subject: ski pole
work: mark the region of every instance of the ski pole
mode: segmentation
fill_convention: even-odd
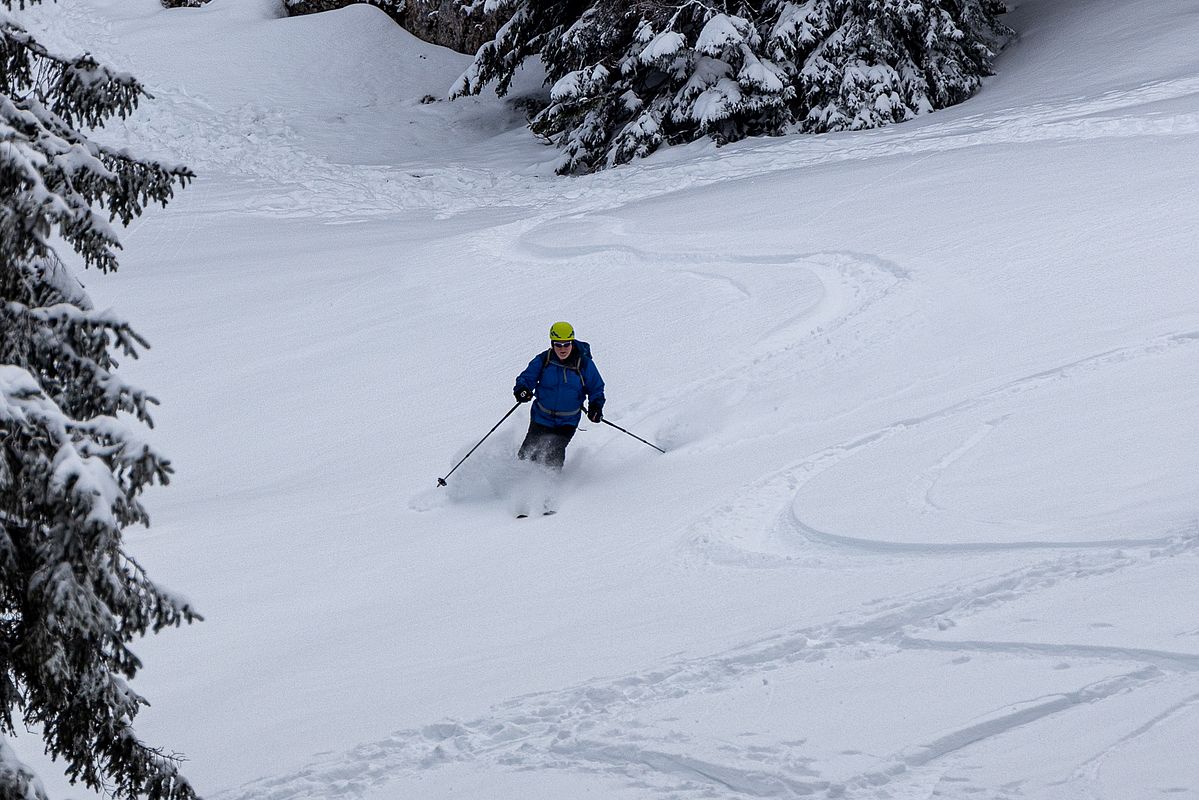
[[[439,487],[444,487],[447,485],[446,481],[461,464],[504,422],[522,403],[517,402],[496,424],[450,471],[445,477],[439,478],[437,482]]]
[[[609,425],[639,441],[646,444],[664,454],[666,453],[666,451],[654,444],[609,421],[608,419],[604,418],[600,420],[605,424]]]

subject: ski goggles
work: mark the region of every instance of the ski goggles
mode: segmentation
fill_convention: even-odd
[[[563,348],[570,347],[574,342],[570,340],[565,341],[553,341],[552,344],[555,347],[559,348]]]

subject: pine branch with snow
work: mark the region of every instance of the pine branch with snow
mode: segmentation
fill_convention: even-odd
[[[145,439],[153,398],[117,375],[117,357],[136,357],[146,344],[123,318],[96,309],[51,244],[55,236],[68,243],[85,266],[115,271],[119,244],[114,223],[126,225],[152,203],[164,203],[193,176],[185,167],[150,161],[92,141],[84,132],[131,113],[146,92],[135,79],[102,66],[89,56],[64,57],[46,50],[5,11],[0,12],[0,605],[0,729],[12,736],[19,725],[40,727],[48,753],[65,760],[70,779],[123,798],[191,800],[195,793],[179,772],[177,760],[139,741],[131,725],[144,700],[126,685],[141,665],[128,645],[142,634],[199,619],[189,604],[157,587],[122,547],[123,529],[150,521],[139,499],[145,487],[170,480],[171,463]],[[42,798],[41,786],[5,745],[0,747],[0,797]],[[3,8],[24,7],[28,0],[0,0]]]

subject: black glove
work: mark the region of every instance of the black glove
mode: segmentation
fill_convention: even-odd
[[[518,386],[514,388],[514,398],[520,403],[529,402],[533,397],[532,391],[524,387]]]
[[[587,416],[590,421],[597,424],[601,422],[603,418],[602,412],[603,402],[594,402],[589,405],[587,412]]]

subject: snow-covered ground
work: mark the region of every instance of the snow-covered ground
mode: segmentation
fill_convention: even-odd
[[[1199,798],[1199,227],[1199,8],[1193,0],[1024,0],[1008,19],[1020,33],[979,95],[958,107],[882,131],[677,147],[628,167],[570,180],[548,174],[555,154],[529,134],[511,103],[491,97],[436,103],[469,58],[417,42],[369,6],[286,20],[276,0],[216,0],[202,9],[161,10],[156,0],[65,0],[24,14],[63,50],[88,50],[143,79],[157,98],[105,136],[195,168],[199,181],[128,231],[120,274],[83,276],[94,298],[130,318],[155,348],[127,370],[162,399],[155,439],[175,461],[177,481],[147,498],[155,526],[130,533],[130,546],[157,580],[193,598],[207,622],[144,641],[138,688],[155,703],[138,722],[144,738],[187,755],[187,773],[209,800],[789,797],[1090,799]],[[664,456],[608,427],[586,424],[571,446],[554,517],[512,519],[523,480],[512,460],[527,414],[516,414],[439,489],[435,484],[512,405],[511,382],[560,318],[590,341],[607,383],[609,419],[666,447]],[[58,795],[65,791],[30,739],[18,743]]]

